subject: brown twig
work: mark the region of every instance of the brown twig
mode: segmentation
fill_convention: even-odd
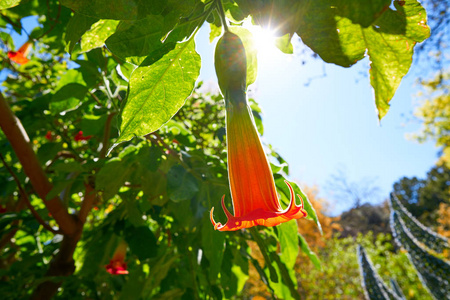
[[[114,112],[112,112],[108,114],[105,126],[102,144],[102,148],[100,152],[99,157],[101,159],[106,157],[106,155],[109,145],[109,141],[111,128],[112,120],[116,113]]]
[[[81,205],[80,212],[79,210],[78,216],[79,220],[84,224],[86,220],[88,215],[92,208],[96,198],[96,194],[94,189],[89,183],[85,183],[85,190],[84,199]]]
[[[34,40],[38,40],[44,36],[50,33],[56,26],[59,20],[61,11],[61,4],[58,5],[58,10],[56,18],[54,19],[54,23],[52,25],[47,31],[42,34],[37,38]],[[49,4],[48,0],[47,1],[47,9],[49,9]],[[49,19],[50,21],[50,18]]]
[[[6,162],[2,154],[0,152],[0,159],[1,159],[4,166],[8,171],[13,178],[17,185],[21,196],[30,211],[39,223],[46,229],[50,231],[55,234],[59,234],[60,232],[56,230],[55,230],[47,223],[46,223],[33,207],[27,194],[23,188],[19,179],[14,172]]]

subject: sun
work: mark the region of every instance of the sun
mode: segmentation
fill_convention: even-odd
[[[243,27],[251,32],[253,38],[254,46],[258,52],[258,56],[264,56],[264,57],[273,55],[278,52],[277,48],[275,45],[276,41],[275,30],[266,29],[256,25],[252,25],[251,19],[247,18],[249,19],[244,20]]]

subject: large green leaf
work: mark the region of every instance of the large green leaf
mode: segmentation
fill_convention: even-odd
[[[225,243],[225,235],[221,232],[214,230],[214,227],[211,222],[208,215],[202,220],[203,225],[202,228],[202,241],[203,251],[210,264],[209,269],[209,279],[213,281],[216,279],[221,267],[224,253]]]
[[[335,0],[334,6],[336,7],[340,16],[345,17],[351,20],[354,24],[359,24],[363,27],[367,27],[371,25],[384,11],[388,9],[390,4],[391,4],[391,0],[371,0],[363,2],[351,0]]]
[[[97,23],[98,19],[79,14],[75,13],[72,17],[68,23],[65,36],[65,40],[67,44],[66,49],[70,54],[72,52],[76,44],[84,33],[91,28],[92,24]]]
[[[297,221],[288,221],[290,222],[283,223],[276,227],[277,228],[278,238],[280,243],[281,253],[281,259],[286,265],[288,269],[293,269],[298,255],[299,250],[297,238],[298,230]]]
[[[152,132],[158,129],[165,123],[181,108],[184,103],[186,98],[191,94],[200,69],[200,58],[195,49],[194,39],[191,39],[184,43],[176,45],[175,49],[166,54],[158,60],[154,61],[146,61],[134,71],[130,79],[130,92],[126,103],[121,114],[122,122],[120,128],[121,134],[117,142],[125,141],[130,139],[134,136],[142,136]]]
[[[87,52],[93,49],[98,48],[103,46],[108,37],[112,35],[115,31],[120,21],[114,20],[100,20],[93,25],[87,32],[82,35],[81,40],[81,48],[82,52]]]
[[[375,92],[375,99],[379,120],[386,114],[389,108],[389,104],[404,75],[408,72],[412,62],[413,48],[416,43],[425,40],[429,35],[429,29],[426,23],[426,12],[417,0],[411,0],[394,2],[395,10],[389,8],[390,0],[373,0],[365,2],[344,0],[337,1],[332,7],[327,0],[314,1],[310,0],[305,0],[299,15],[299,26],[297,31],[304,43],[319,55],[324,61],[342,66],[349,67],[364,57],[367,52],[370,59],[370,73],[371,83]]]
[[[161,39],[163,35],[164,18],[160,15],[156,16],[152,16],[136,21],[121,21],[117,27],[115,33],[110,36],[105,42],[109,50],[118,56],[124,59],[135,56],[146,56],[156,49],[161,47],[162,45]]]
[[[157,255],[157,241],[155,236],[151,230],[146,226],[142,226],[138,227],[130,227],[125,230],[125,239],[129,246],[132,253],[134,254],[141,260],[154,257]]]
[[[0,10],[10,8],[19,5],[19,2],[20,4],[21,0],[2,0],[0,3]]]
[[[297,33],[301,37],[303,42],[307,45],[322,58],[325,62],[334,63],[345,67],[349,67],[364,57],[365,48],[360,26],[352,23],[350,20],[337,15],[337,9],[331,6],[327,0],[304,0],[300,15]]]
[[[199,190],[198,183],[195,177],[184,168],[180,165],[176,165],[171,168],[167,174],[167,189],[168,195],[171,200],[175,202],[190,200]]]
[[[299,233],[298,234],[298,242],[301,249],[303,253],[307,255],[310,259],[314,266],[319,270],[321,270],[321,264],[319,259],[316,254],[310,249],[308,244],[304,237]]]
[[[379,119],[385,116],[389,108],[389,104],[404,75],[408,72],[412,62],[413,49],[415,44],[422,41],[428,37],[430,32],[426,22],[426,13],[420,3],[414,0],[407,0],[405,4],[402,6],[395,2],[396,11],[389,9],[375,22],[375,26],[372,26],[363,30],[363,34],[370,60],[370,74],[371,84],[375,91],[375,98]]]
[[[115,158],[108,161],[105,165],[99,172],[96,177],[96,181],[95,185],[97,190],[103,191],[103,196],[104,200],[110,199],[117,193],[128,177],[130,172],[132,171],[129,166],[119,159]]]
[[[69,8],[78,13],[88,16],[101,19],[130,20],[137,20],[153,14],[158,14],[162,12],[168,1],[166,0],[117,0],[113,1],[107,0],[61,0],[61,4]]]

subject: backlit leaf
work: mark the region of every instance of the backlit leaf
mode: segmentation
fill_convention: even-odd
[[[186,98],[191,94],[200,69],[200,56],[196,53],[193,39],[181,44],[179,44],[171,51],[158,60],[147,64],[144,63],[134,71],[130,79],[130,93],[121,114],[122,122],[120,128],[121,134],[117,142],[125,141],[130,139],[134,136],[142,136],[152,132],[158,129],[165,123],[181,108],[184,103]]]
[[[119,21],[113,20],[101,20],[92,25],[92,26],[81,38],[81,48],[82,52],[87,52],[93,49],[98,48],[103,46],[108,37],[112,35],[115,31]]]

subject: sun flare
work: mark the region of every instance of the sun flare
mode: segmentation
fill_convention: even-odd
[[[275,32],[274,30],[266,29],[256,25],[253,25],[250,19],[246,19],[243,24],[243,27],[251,32],[256,50],[258,51],[258,55],[265,56],[269,56],[274,55],[278,51],[275,45],[276,39]]]

